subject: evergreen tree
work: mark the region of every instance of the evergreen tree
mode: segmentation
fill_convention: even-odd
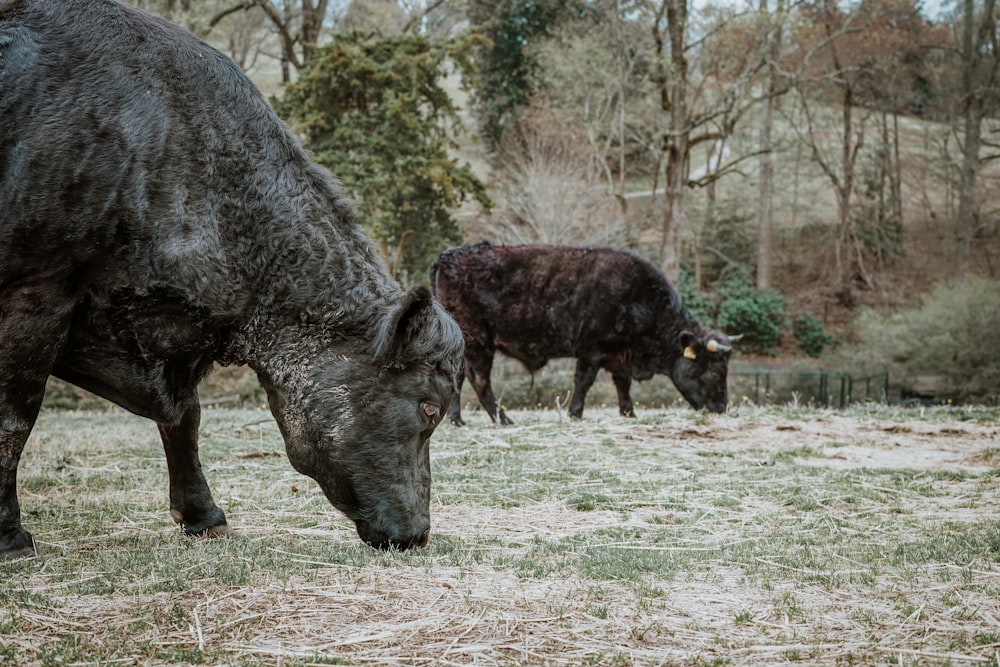
[[[427,268],[440,250],[463,241],[451,210],[470,197],[488,209],[491,204],[484,186],[467,164],[459,165],[447,152],[456,145],[451,137],[462,127],[452,100],[441,84],[449,63],[469,72],[476,40],[468,38],[435,45],[422,37],[410,35],[371,38],[354,33],[337,35],[319,50],[295,83],[288,86],[282,98],[273,102],[278,113],[291,120],[317,161],[331,169],[357,202],[363,223],[380,246],[390,267],[404,283],[425,281]]]

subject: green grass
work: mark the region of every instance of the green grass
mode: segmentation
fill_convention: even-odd
[[[870,406],[840,412],[750,406],[718,416],[682,409],[651,411],[631,421],[597,409],[580,422],[544,410],[515,413],[516,426],[496,428],[472,411],[463,430],[443,425],[432,441],[432,540],[424,550],[382,554],[360,543],[351,523],[330,507],[314,483],[290,469],[277,429],[266,412],[205,410],[202,428],[201,459],[217,500],[241,539],[207,541],[183,537],[167,513],[165,465],[154,425],[120,411],[43,413],[23,458],[19,479],[24,524],[36,537],[41,555],[0,566],[0,664],[180,664],[285,665],[448,662],[523,665],[574,664],[870,664],[903,654],[907,664],[962,664],[995,659],[1000,608],[1000,500],[996,488],[996,410],[911,411]],[[917,454],[943,451],[960,458],[928,466]],[[876,467],[850,459],[860,449],[878,455]]]

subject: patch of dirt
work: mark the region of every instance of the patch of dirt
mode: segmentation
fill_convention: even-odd
[[[675,447],[692,447],[720,451],[770,454],[806,447],[810,453],[801,457],[809,464],[841,468],[862,467],[958,471],[981,473],[1000,465],[1000,454],[990,454],[989,450],[1000,447],[1000,428],[995,424],[971,423],[955,426],[931,423],[906,425],[863,420],[832,413],[820,420],[795,422],[794,424],[746,420],[715,420],[706,426],[638,429],[634,435]]]

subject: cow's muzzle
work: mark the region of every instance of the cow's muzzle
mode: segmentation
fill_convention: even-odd
[[[391,537],[383,533],[376,531],[370,532],[363,529],[359,524],[358,529],[359,535],[364,542],[377,549],[388,551],[393,550],[402,551],[413,547],[422,548],[426,546],[429,540],[430,530],[429,526],[425,527],[420,533],[410,537]]]

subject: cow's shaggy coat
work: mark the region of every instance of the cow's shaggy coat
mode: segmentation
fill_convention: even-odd
[[[727,409],[727,372],[732,340],[720,332],[703,329],[684,308],[678,295],[659,269],[633,253],[606,247],[509,246],[484,244],[455,248],[441,253],[431,269],[431,282],[439,299],[457,320],[465,336],[465,373],[485,410],[494,421],[510,422],[491,389],[490,374],[495,350],[521,361],[531,373],[543,367],[550,358],[574,357],[577,361],[569,415],[582,417],[585,396],[602,367],[611,373],[618,395],[620,414],[634,416],[630,392],[631,381],[648,379],[655,374],[667,374],[691,406],[717,412]],[[457,395],[449,408],[449,419],[461,425],[460,404]]]
[[[356,224],[353,205],[326,171],[312,163],[251,83],[230,60],[179,27],[111,0],[0,0],[0,556],[30,553],[32,538],[22,529],[16,491],[17,462],[39,411],[47,376],[59,376],[158,423],[169,467],[171,513],[190,535],[229,532],[224,513],[215,505],[198,462],[199,382],[215,362],[251,365],[262,382],[294,468],[316,479],[332,503],[355,521],[361,538],[377,547],[422,545],[428,536],[428,439],[452,393],[461,358],[461,332],[424,287],[406,293],[387,274],[372,245]]]

